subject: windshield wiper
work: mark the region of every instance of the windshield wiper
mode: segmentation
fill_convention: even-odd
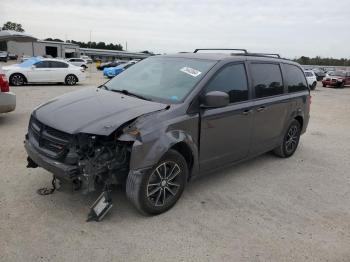
[[[124,89],[122,90],[113,89],[109,89],[106,87],[104,87],[108,89],[107,90],[115,92],[117,92],[130,96],[136,97],[144,100],[151,101],[153,101],[149,98],[147,98],[143,96],[129,91]]]

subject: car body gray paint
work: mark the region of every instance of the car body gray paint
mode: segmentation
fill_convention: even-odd
[[[117,139],[123,141],[134,141],[132,148],[130,163],[130,172],[143,173],[139,170],[146,170],[156,164],[166,151],[176,144],[182,142],[190,148],[193,158],[193,166],[192,175],[200,173],[200,140],[201,132],[200,128],[203,109],[198,108],[195,112],[187,113],[190,105],[200,97],[203,88],[218,70],[227,64],[239,62],[245,64],[247,68],[248,83],[250,88],[249,98],[253,104],[253,109],[260,104],[274,103],[280,99],[290,101],[288,114],[290,118],[286,117],[283,121],[289,121],[300,114],[304,120],[303,132],[305,132],[309,117],[309,108],[306,98],[310,92],[302,92],[291,94],[284,93],[280,96],[254,99],[250,72],[248,67],[249,62],[255,61],[293,64],[301,68],[298,64],[287,60],[262,57],[236,56],[205,54],[178,54],[167,57],[191,57],[199,59],[211,59],[219,61],[206,74],[182,103],[169,106],[164,104],[146,101],[131,97],[113,93],[108,91],[103,91],[103,96],[96,89],[71,95],[67,95],[52,101],[44,106],[38,108],[34,113],[40,120],[54,128],[70,133],[83,132],[100,135],[108,135],[125,123],[135,118],[134,126],[140,131],[140,136],[136,138],[124,133]],[[121,109],[117,103],[114,111],[110,99],[108,105],[111,111],[105,110],[98,116],[90,115],[95,113],[88,100],[92,99],[97,105],[103,105],[104,101],[97,102],[98,98],[108,99],[109,96],[114,97],[120,101],[128,101],[128,103],[121,103],[128,108]],[[89,110],[89,114],[84,115],[84,121],[73,123],[79,115],[69,116],[69,121],[62,120],[59,116],[63,111],[67,117],[73,108],[83,110],[78,106],[72,108],[71,104],[79,105],[84,104],[84,108]],[[252,153],[242,159],[227,164],[232,164],[254,156],[261,153]],[[107,125],[112,125],[107,132],[103,127]],[[207,143],[216,144],[215,137]],[[265,151],[272,149],[272,145],[265,148]],[[240,111],[240,104],[236,104],[236,109]],[[86,98],[79,98],[82,94],[86,94]],[[63,110],[56,110],[56,104]],[[126,106],[131,103],[135,106]],[[64,122],[57,124],[58,120]],[[234,135],[234,129],[231,134]]]

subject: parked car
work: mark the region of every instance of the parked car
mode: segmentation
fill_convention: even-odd
[[[325,78],[329,78],[334,72],[334,70],[330,71],[327,71],[325,77]]]
[[[88,68],[87,63],[84,59],[78,58],[70,58],[65,60],[67,61],[67,62],[76,66],[81,67],[85,69],[87,69]]]
[[[99,65],[97,67],[98,70],[103,70],[105,68],[111,67],[115,67],[121,64],[126,63],[126,61],[111,61],[113,62],[108,62],[102,63]]]
[[[88,56],[83,55],[83,56],[80,57],[80,58],[85,60],[86,62],[86,63],[90,64],[94,61]]]
[[[8,53],[9,52],[4,51],[0,51],[0,61],[7,62],[9,58]]]
[[[14,93],[10,92],[8,80],[7,81],[6,75],[1,72],[0,73],[0,113],[5,113],[10,112],[15,110],[16,104],[16,96]]]
[[[322,81],[322,80],[325,76],[325,72],[322,70],[318,68],[314,68],[312,69],[316,76],[317,80],[318,81]]]
[[[105,77],[112,78],[124,71],[128,68],[136,63],[137,62],[131,61],[130,62],[118,65],[119,66],[113,67],[107,67],[103,69],[103,74]]]
[[[41,167],[53,173],[54,178],[74,184],[76,189],[86,193],[96,190],[95,185],[102,185],[103,191],[91,211],[98,219],[104,216],[111,206],[110,186],[114,184],[124,184],[128,198],[139,211],[148,214],[158,214],[166,211],[174,205],[180,197],[188,181],[200,175],[214,171],[257,156],[270,151],[283,158],[291,157],[297,148],[301,134],[305,132],[308,125],[311,99],[307,81],[300,65],[292,61],[244,52],[238,55],[197,53],[197,49],[194,53],[152,56],[138,63],[98,88],[81,89],[57,98],[37,108],[32,112],[27,134],[25,138],[25,146],[28,156],[28,167]]]
[[[324,79],[323,79],[322,83],[323,87],[331,86],[334,87],[342,88],[346,85],[350,85],[350,72],[343,71],[337,70],[339,71],[335,71],[329,76]]]
[[[18,58],[19,57],[15,54],[11,53],[9,53],[8,56],[10,60],[17,60]]]
[[[304,70],[305,75],[309,86],[311,90],[315,90],[315,89],[317,85],[317,79],[315,73],[311,70]]]
[[[2,67],[3,70],[9,80],[10,84],[15,86],[19,86],[28,83],[64,83],[68,85],[74,85],[78,82],[85,80],[86,76],[85,77],[84,69],[73,65],[62,60],[55,59],[39,58],[31,58],[20,64],[10,66]]]
[[[21,57],[21,62],[23,62],[33,57],[25,55],[24,55]]]

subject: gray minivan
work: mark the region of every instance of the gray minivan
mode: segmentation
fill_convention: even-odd
[[[73,188],[87,193],[101,187],[103,193],[95,204],[95,215],[111,207],[110,191],[112,185],[121,184],[126,186],[126,194],[137,209],[146,214],[158,214],[164,212],[173,206],[181,196],[187,182],[193,178],[262,154],[272,150],[277,156],[286,158],[291,156],[297,148],[300,136],[305,132],[309,121],[309,112],[311,100],[310,93],[302,68],[295,62],[270,55],[248,53],[246,50],[228,49],[235,53],[230,54],[197,52],[155,56],[143,60],[98,88],[85,88],[56,98],[36,108],[31,115],[25,146],[28,156],[28,167],[41,167],[53,173],[54,179],[71,182]]]

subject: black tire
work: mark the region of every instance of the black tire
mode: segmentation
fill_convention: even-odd
[[[10,84],[14,86],[20,86],[24,85],[26,81],[25,77],[21,74],[20,73],[16,73],[11,75],[9,81],[10,79]]]
[[[153,215],[159,214],[165,212],[175,205],[175,204],[181,196],[185,187],[188,175],[188,169],[186,161],[181,154],[174,150],[169,150],[151,170],[150,172],[144,174],[134,173],[130,173],[127,178],[126,187],[126,193],[128,198],[139,211],[144,214]],[[170,171],[170,175],[166,173]]]
[[[71,74],[69,75],[67,75],[65,79],[65,84],[68,85],[72,86],[76,84],[78,81],[77,77],[75,75]]]
[[[323,87],[326,87],[326,84],[322,84]]]
[[[299,122],[295,118],[289,125],[283,139],[282,143],[276,148],[273,151],[274,154],[282,158],[287,158],[293,155],[295,152],[298,146],[300,138],[301,130],[301,126]]]
[[[316,88],[317,82],[313,82],[313,84],[311,86],[311,90],[315,90]]]
[[[342,83],[338,84],[338,88],[344,88],[345,86],[345,82],[340,82]]]

